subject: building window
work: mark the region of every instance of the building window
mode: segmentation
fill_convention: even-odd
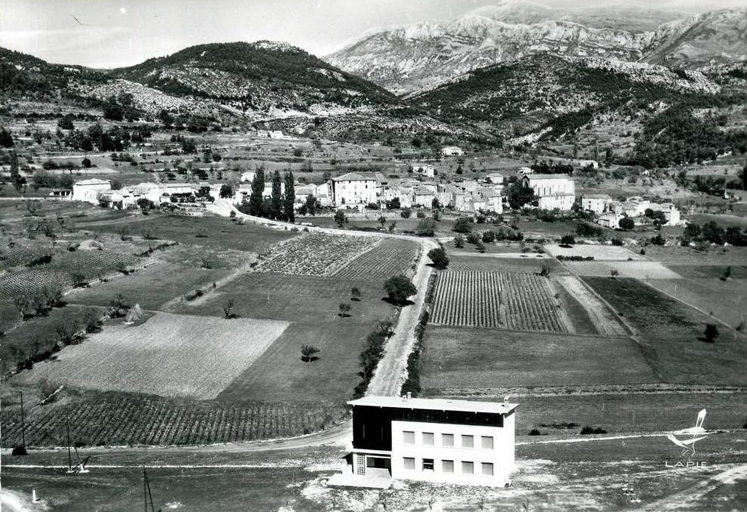
[[[404,431],[403,434],[403,443],[411,445],[415,444],[415,435],[414,431]]]
[[[422,465],[423,471],[433,472],[434,470],[434,459],[423,459],[423,461]]]
[[[452,460],[443,460],[442,463],[442,472],[447,473],[454,473],[454,461]]]
[[[423,441],[423,445],[427,445],[432,446],[435,444],[434,439],[434,434],[432,433],[423,433],[422,435]]]
[[[403,459],[403,463],[404,469],[409,470],[415,470],[415,458],[405,457]]]
[[[494,441],[492,436],[482,436],[481,441],[482,449],[488,449],[492,450],[494,447]]]
[[[474,448],[474,436],[470,435],[462,435],[461,437],[462,443],[462,447],[465,448]]]
[[[493,476],[494,472],[494,467],[493,463],[482,463],[481,465],[482,475],[485,476]]]
[[[474,463],[472,462],[463,461],[461,464],[462,468],[462,474],[474,474]]]
[[[454,445],[454,435],[452,434],[442,434],[442,445],[445,447],[453,447]]]

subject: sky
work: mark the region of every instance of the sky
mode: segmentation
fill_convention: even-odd
[[[196,44],[219,42],[268,40],[285,41],[322,57],[357,39],[364,31],[425,21],[452,19],[479,7],[495,4],[500,0],[1,0],[0,5],[0,46],[30,54],[51,62],[99,67],[118,67],[136,64],[148,58],[166,55]],[[633,0],[647,7],[696,13],[714,9],[741,6],[745,0]],[[594,6],[619,0],[541,0],[544,4],[562,7]]]

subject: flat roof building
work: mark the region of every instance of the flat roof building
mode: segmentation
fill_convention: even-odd
[[[380,478],[387,472],[390,478],[484,486],[503,486],[507,484],[515,463],[515,404],[456,400],[387,397],[366,397],[348,402],[353,408],[353,474],[358,478],[369,475]]]

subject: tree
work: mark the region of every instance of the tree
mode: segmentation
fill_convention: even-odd
[[[351,290],[351,300],[356,301],[360,301],[361,296],[361,292],[359,288],[355,287],[354,286]]]
[[[517,181],[509,186],[507,191],[507,195],[510,208],[516,210],[520,209],[526,205],[531,203],[536,200],[533,188],[524,186],[522,182]]]
[[[223,308],[224,316],[225,319],[231,319],[236,318],[236,316],[233,312],[233,308],[235,304],[235,302],[233,298],[231,298],[224,304]]]
[[[381,226],[383,229],[387,221],[387,218],[383,215],[381,215],[378,219],[378,221],[381,225]]]
[[[302,345],[301,350],[302,356],[301,358],[303,362],[309,363],[314,361],[318,359],[318,358],[314,356],[320,352],[318,348],[308,345]]]
[[[460,233],[467,233],[471,232],[472,224],[467,217],[460,217],[454,224],[453,231]]]
[[[340,317],[345,318],[352,309],[352,306],[348,303],[340,303],[338,307],[340,312],[339,315]]]
[[[457,235],[454,239],[454,246],[457,248],[463,248],[465,243],[464,240],[464,239],[461,235]]]
[[[335,214],[334,218],[336,225],[337,223],[338,228],[343,228],[349,221],[347,217],[342,210],[338,210]]]
[[[279,172],[277,169],[273,174],[272,182],[271,209],[271,217],[275,219],[280,219],[283,212],[283,203],[282,190],[281,177]]]
[[[294,177],[292,171],[288,170],[284,175],[285,183],[284,210],[284,216],[287,221],[292,223],[295,221],[294,208],[295,198]]]
[[[635,228],[635,224],[634,220],[628,217],[623,217],[619,222],[618,224],[620,228],[627,231]]]
[[[58,120],[57,124],[59,128],[67,130],[71,130],[75,128],[73,122],[72,117],[69,113]]]
[[[85,329],[87,333],[95,333],[101,331],[101,325],[100,314],[93,308],[87,308],[84,314],[84,321]]]
[[[710,343],[714,343],[716,339],[719,335],[719,332],[715,324],[707,324],[704,332],[705,340]]]
[[[569,234],[568,235],[564,235],[562,236],[560,241],[561,245],[572,245],[576,243],[575,238],[573,235]]]
[[[89,158],[85,157],[82,161],[81,164],[83,168],[90,168],[92,165],[91,161]]]
[[[650,241],[653,245],[662,246],[664,246],[666,242],[664,238],[659,234],[657,234],[657,235],[651,238]]]
[[[389,233],[393,233],[395,230],[397,223],[396,221],[393,221],[389,224],[388,229]]]
[[[412,212],[410,208],[403,208],[400,213],[401,217],[406,219],[411,217]]]
[[[21,192],[26,184],[26,178],[21,177],[19,173],[18,159],[15,150],[10,152],[10,177],[11,183],[17,192]]]
[[[234,195],[233,194],[233,187],[229,184],[223,184],[220,189],[220,190],[219,194],[221,198],[229,198]],[[234,212],[232,211],[232,213],[236,213]]]
[[[430,237],[434,235],[436,226],[435,220],[431,218],[422,218],[416,227],[415,231],[418,236],[425,236]]]
[[[428,256],[431,260],[434,267],[438,269],[443,270],[447,268],[449,264],[449,259],[444,248],[443,247],[439,247],[433,249],[428,252]]]
[[[251,191],[249,202],[249,214],[256,216],[263,216],[264,211],[263,202],[263,196],[265,185],[265,177],[263,168],[259,167],[256,171],[252,182]]]
[[[8,148],[14,146],[14,143],[12,135],[5,127],[0,127],[0,147]]]
[[[408,297],[417,294],[417,289],[410,279],[403,275],[398,275],[390,278],[386,281],[384,287],[390,300],[395,304],[399,306],[406,306]]]
[[[440,209],[441,207],[440,200],[439,202],[438,198],[434,198],[432,201],[431,208],[434,210]]]
[[[303,206],[305,210],[305,212],[313,216],[315,216],[318,206],[318,199],[313,195],[308,195]]]
[[[719,226],[713,221],[709,221],[702,226],[702,237],[709,242],[718,245],[723,245],[725,241],[725,230]]]

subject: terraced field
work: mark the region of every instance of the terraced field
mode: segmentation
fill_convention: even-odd
[[[393,240],[389,239],[381,242],[374,248],[355,259],[333,274],[338,279],[358,279],[372,281],[383,281],[394,275],[404,274],[410,269],[418,254],[418,246],[413,242],[402,240]]]
[[[568,324],[554,298],[554,293],[548,279],[530,273],[479,272],[446,271],[439,275],[434,300],[431,323],[439,325],[492,328],[500,328],[527,331],[569,332]]]

